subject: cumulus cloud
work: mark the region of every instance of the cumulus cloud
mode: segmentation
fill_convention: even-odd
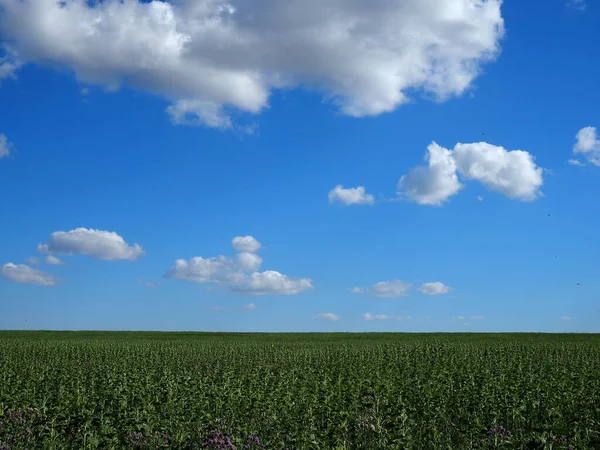
[[[175,123],[204,125],[221,128],[231,127],[231,112],[258,113],[267,107],[272,89],[302,87],[320,92],[334,103],[342,113],[351,116],[375,115],[393,110],[407,101],[408,92],[419,90],[430,93],[439,101],[463,94],[480,73],[482,64],[497,58],[504,31],[500,0],[399,0],[368,2],[351,2],[339,0],[294,0],[283,2],[276,0],[219,0],[164,2],[159,1],[141,2],[135,0],[92,2],[80,0],[29,0],[0,0],[0,31],[7,47],[10,42],[10,58],[3,63],[12,73],[18,60],[71,70],[82,83],[116,89],[122,82],[173,102],[167,111]]]
[[[372,205],[374,202],[374,196],[370,194],[366,194],[365,187],[361,186],[354,188],[345,188],[341,185],[338,185],[328,193],[329,203],[333,203],[338,202],[347,205],[366,205],[364,204]]]
[[[37,257],[31,256],[32,257],[28,257],[25,261],[30,265],[35,265],[39,264],[39,260]]]
[[[322,314],[318,314],[313,317],[313,320],[323,320],[336,321],[341,320],[339,316],[333,313],[320,313]]]
[[[592,165],[600,166],[600,140],[598,136],[596,127],[588,126],[579,130],[576,136],[576,143],[573,149],[574,154],[582,154]]]
[[[389,281],[382,281],[375,284],[368,288],[366,291],[370,294],[377,297],[387,298],[391,298],[398,297],[406,295],[407,291],[412,287],[412,285],[400,280],[396,279]]]
[[[254,253],[258,251],[263,245],[252,236],[237,236],[232,239],[232,245],[234,249],[240,252],[245,252]]]
[[[439,206],[459,192],[463,185],[459,177],[464,181],[474,180],[480,182],[487,188],[513,199],[533,201],[542,195],[541,188],[543,181],[543,169],[537,166],[532,155],[524,150],[509,150],[484,142],[465,144],[459,143],[451,150],[445,149],[434,142],[428,146],[426,157],[428,165],[414,168],[400,178],[397,186],[399,195],[420,204]]]
[[[435,295],[439,295],[448,293],[453,288],[450,286],[448,286],[440,282],[430,282],[422,284],[419,290],[423,294],[432,296]]]
[[[48,243],[38,245],[38,251],[42,253],[77,254],[84,255],[103,260],[135,260],[145,253],[141,246],[137,243],[132,245],[127,244],[123,238],[115,232],[94,229],[78,228],[67,232],[63,231],[53,232],[50,236]]]
[[[256,310],[257,308],[257,306],[253,303],[248,303],[243,306],[243,309],[249,311]]]
[[[26,284],[33,284],[47,286],[55,286],[59,281],[59,279],[50,274],[30,267],[26,265],[18,264],[17,265],[9,262],[2,267],[1,274],[3,278],[14,282]]]
[[[8,140],[6,136],[4,134],[0,134],[0,159],[10,155],[12,150],[13,146]],[[2,72],[1,59],[0,61],[0,81],[2,77]]]
[[[359,287],[352,287],[354,288],[349,288],[348,291],[353,292],[351,293],[358,294],[363,293],[363,289],[362,289]]]
[[[404,316],[400,316],[388,315],[382,314],[374,315],[370,313],[365,313],[363,316],[364,319],[369,321],[376,320],[409,320],[413,317],[409,315]]]
[[[452,196],[458,193],[463,186],[460,182],[456,170],[456,165],[450,150],[443,148],[434,142],[427,147],[426,160],[429,165],[416,167],[412,169],[398,181],[397,189],[399,194],[415,202],[425,205],[439,206]]]
[[[47,255],[44,260],[46,264],[53,265],[61,265],[65,263],[57,257],[56,257],[52,255]]]
[[[289,277],[273,270],[258,272],[263,260],[259,256],[252,252],[260,249],[261,245],[253,236],[243,236],[232,239],[232,247],[240,252],[234,259],[223,255],[208,258],[194,257],[189,260],[181,259],[176,260],[174,264],[165,274],[166,278],[191,281],[197,283],[214,283],[227,286],[233,292],[250,295],[292,295],[313,289],[312,280],[305,278],[297,279]]]

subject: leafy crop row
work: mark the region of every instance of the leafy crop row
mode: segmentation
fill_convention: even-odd
[[[34,333],[0,332],[0,449],[118,449],[149,448],[198,449],[431,449],[600,449],[600,337],[591,336],[475,335],[249,335],[90,333]]]

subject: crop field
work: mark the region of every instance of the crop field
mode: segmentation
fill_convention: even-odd
[[[141,448],[204,449],[460,449],[600,449],[600,335],[498,334],[250,334],[0,331],[0,449],[132,449]]]

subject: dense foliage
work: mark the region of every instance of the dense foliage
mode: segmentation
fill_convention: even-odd
[[[600,449],[600,335],[397,334],[234,334],[168,333],[16,332],[0,332],[0,449],[127,449],[131,448],[216,449],[492,449]]]

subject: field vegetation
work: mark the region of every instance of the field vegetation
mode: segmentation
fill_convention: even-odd
[[[159,449],[355,449],[600,449],[600,335],[500,334],[273,334],[54,332],[0,331],[0,449]]]

